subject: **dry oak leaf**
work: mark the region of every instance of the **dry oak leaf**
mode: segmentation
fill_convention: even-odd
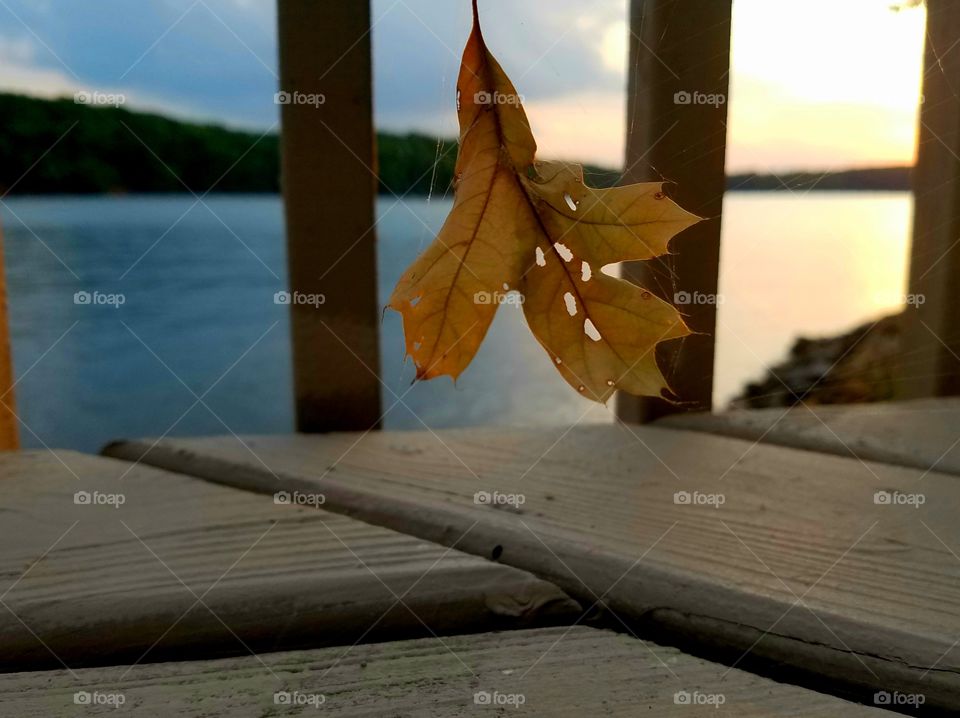
[[[607,189],[587,188],[580,165],[535,160],[536,144],[517,91],[484,42],[474,1],[474,26],[464,52],[457,88],[460,144],[454,179],[455,205],[433,244],[402,274],[388,305],[402,314],[407,354],[414,359],[419,380],[449,374],[455,381],[476,354],[505,292],[519,290],[527,323],[565,380],[584,396],[604,404],[616,389],[640,395],[661,396],[668,387],[654,356],[657,343],[691,334],[676,308],[640,287],[600,271],[617,262],[648,259],[666,254],[671,237],[701,220],[664,196],[661,183],[643,183]]]

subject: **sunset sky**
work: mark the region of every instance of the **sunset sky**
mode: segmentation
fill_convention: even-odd
[[[732,171],[810,169],[911,163],[913,159],[925,16],[922,8],[894,12],[890,0],[735,0],[727,167]],[[0,89],[44,96],[68,95],[80,88],[126,93],[130,106],[250,128],[268,128],[278,117],[271,98],[276,85],[275,7],[272,0],[156,0],[136,4],[123,0],[91,0],[82,4],[37,0],[0,1]],[[623,161],[627,31],[627,0],[550,0],[481,0],[487,41],[523,93],[543,154],[617,166]],[[455,134],[454,81],[470,18],[468,0],[373,0],[377,123],[381,128],[451,136]]]

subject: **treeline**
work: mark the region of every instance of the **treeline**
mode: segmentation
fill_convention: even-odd
[[[800,193],[813,190],[906,191],[911,189],[911,167],[889,167],[846,170],[825,173],[803,172],[791,172],[780,175],[764,174],[744,174],[727,177],[727,189],[737,191],[792,191]]]
[[[0,194],[102,193],[205,192],[214,187],[217,192],[274,193],[280,189],[278,136],[229,129],[219,126],[184,122],[149,113],[75,103],[73,99],[48,100],[0,93]],[[456,154],[455,140],[416,135],[377,134],[380,192],[412,195],[447,194],[453,177]],[[784,183],[793,190],[830,189],[908,190],[910,168],[899,167],[838,172],[824,176],[814,173],[791,173],[777,177],[770,175],[741,175],[728,178],[728,188],[742,190],[784,190]],[[618,170],[585,166],[588,183],[596,187],[612,187],[621,178]]]
[[[11,189],[16,194],[99,193],[205,192],[215,185],[216,192],[274,193],[280,190],[279,136],[234,130],[219,126],[191,123],[118,107],[103,107],[75,103],[73,99],[47,100],[0,93],[0,195]],[[441,194],[448,188],[453,177],[456,152],[451,143],[420,135],[378,134],[380,190],[426,195],[432,187]]]
[[[218,191],[276,192],[279,186],[277,136],[266,136],[250,151],[258,135],[211,126],[180,122],[153,114],[128,111],[124,108],[98,107],[74,103],[73,99],[45,100],[6,94],[0,95],[0,191],[26,194],[134,192],[184,192],[187,188],[201,194],[219,180]],[[235,161],[235,167],[223,176]]]

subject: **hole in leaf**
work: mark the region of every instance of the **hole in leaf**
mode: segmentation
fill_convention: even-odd
[[[558,365],[562,364],[562,360],[560,357],[556,357],[555,359],[555,363]]]
[[[589,264],[585,261],[583,261],[581,267],[581,278],[584,283],[590,280],[592,275],[592,270]]]
[[[543,267],[546,265],[545,256],[543,251],[540,247],[536,247],[536,262],[538,266]]]
[[[564,294],[564,302],[565,302],[567,311],[570,316],[575,316],[577,312],[577,308],[575,299],[570,291]]]
[[[421,295],[418,295],[410,300],[410,306],[413,307],[417,306],[417,305],[421,299]]]
[[[607,380],[607,385],[611,387],[615,386],[615,381],[611,379],[612,380]]]
[[[577,211],[578,208],[576,203],[570,193],[566,192],[563,197],[568,207],[573,211]]]
[[[554,243],[554,247],[558,253],[565,262],[569,262],[573,259],[573,254],[571,250],[565,245],[561,243]]]
[[[587,336],[594,341],[600,341],[602,337],[592,321],[589,318],[584,321],[584,331]]]

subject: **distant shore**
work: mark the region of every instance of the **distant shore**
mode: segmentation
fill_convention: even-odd
[[[0,131],[0,194],[42,195],[59,194],[124,194],[192,192],[251,193],[273,193],[280,192],[279,139],[275,133],[265,135],[176,120],[154,114],[130,111],[121,107],[96,107],[69,99],[50,100],[0,93],[0,115],[5,119]],[[379,191],[383,194],[422,196],[432,193],[443,195],[451,186],[456,156],[455,141],[415,133],[395,134],[382,132],[377,135]],[[909,191],[911,167],[883,167],[824,172],[748,173],[727,177],[727,191]],[[584,165],[589,185],[600,188],[613,186],[621,180],[620,170]]]
[[[824,172],[789,172],[778,175],[772,174],[743,174],[728,176],[727,181],[727,191],[791,191],[795,192],[816,191],[910,191],[912,187],[911,180],[912,167],[907,166],[853,169]]]

